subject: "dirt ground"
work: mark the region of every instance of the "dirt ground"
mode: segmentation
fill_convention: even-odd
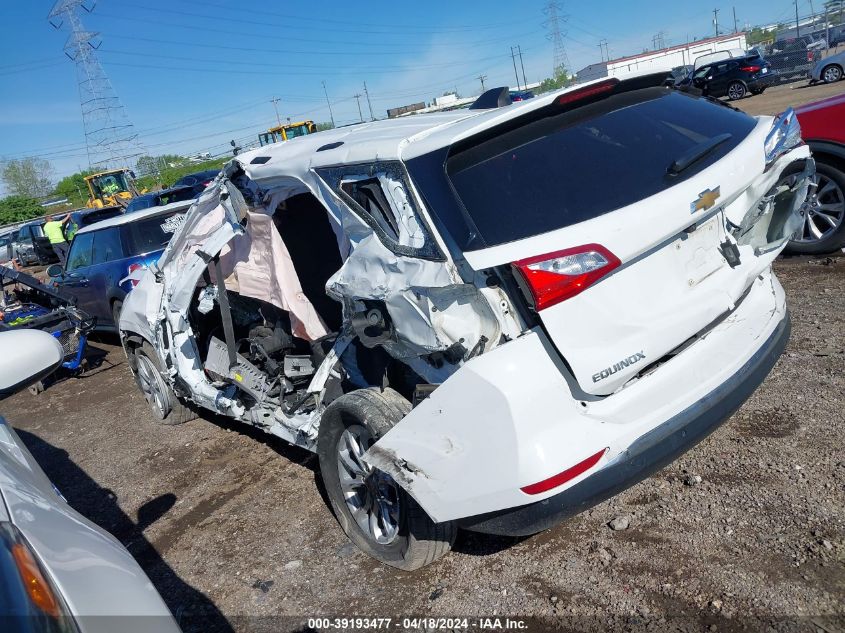
[[[798,82],[774,86],[766,90],[763,94],[744,98],[730,104],[752,115],[774,115],[784,111],[789,107],[797,107],[804,104],[816,101],[845,92],[845,80],[832,84],[821,84],[811,85],[806,80]]]
[[[295,630],[306,626],[308,617],[323,615],[395,616],[520,615],[579,629],[680,627],[759,630],[765,621],[802,616],[824,631],[843,631],[845,583],[845,353],[845,258],[778,260],[776,267],[788,295],[795,325],[789,347],[764,384],[730,421],[677,462],[628,491],[551,530],[527,539],[495,538],[462,533],[451,555],[416,573],[399,572],[372,561],[348,543],[324,501],[314,457],[273,438],[219,419],[197,420],[175,428],[158,425],[152,419],[132,379],[120,348],[105,338],[94,345],[105,357],[89,375],[56,383],[39,396],[20,392],[0,408],[74,508],[115,534],[138,559],[186,631]],[[629,528],[614,532],[607,523],[618,516],[629,519]]]

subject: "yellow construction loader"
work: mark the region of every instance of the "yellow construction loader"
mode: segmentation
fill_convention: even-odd
[[[316,132],[316,125],[310,120],[282,125],[269,129],[268,132],[259,134],[260,145],[263,146],[291,139],[298,136],[302,136]]]
[[[125,207],[131,199],[145,192],[137,189],[134,180],[134,175],[127,167],[93,174],[84,177],[89,191],[89,199],[87,203],[87,208],[101,208],[113,206]]]

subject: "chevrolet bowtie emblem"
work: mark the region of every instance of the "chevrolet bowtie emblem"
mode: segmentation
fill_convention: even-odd
[[[715,189],[708,189],[701,192],[696,200],[690,203],[690,213],[695,213],[696,211],[709,209],[714,206],[716,201],[720,196],[720,187],[716,187]]]

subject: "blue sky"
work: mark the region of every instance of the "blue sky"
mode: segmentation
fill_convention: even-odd
[[[509,2],[456,1],[401,2],[381,0],[354,3],[346,1],[190,0],[99,0],[93,12],[82,16],[86,29],[100,32],[99,58],[144,145],[151,154],[225,151],[229,139],[251,137],[276,122],[271,98],[278,97],[281,118],[330,120],[321,81],[325,83],[338,125],[359,119],[354,95],[360,92],[363,116],[370,115],[362,87],[366,80],[375,116],[383,117],[387,108],[430,99],[454,88],[466,96],[480,92],[479,75],[487,75],[486,86],[516,84],[508,47],[519,44],[523,51],[525,73],[530,83],[551,75],[552,49],[542,25],[544,0]],[[0,159],[36,154],[51,161],[57,179],[87,165],[74,64],[62,54],[68,31],[54,29],[46,20],[54,0],[4,1],[0,18]],[[791,0],[737,0],[733,3],[667,0],[575,2],[564,0],[564,13],[568,15],[567,53],[574,70],[600,59],[598,40],[606,37],[613,58],[642,51],[660,30],[669,45],[713,34],[713,7],[719,8],[720,26],[731,28],[735,6],[740,26],[788,19],[795,13]],[[809,1],[799,2],[802,15],[809,13]]]

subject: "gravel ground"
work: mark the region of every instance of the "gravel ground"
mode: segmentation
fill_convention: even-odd
[[[811,86],[806,78],[786,84],[769,87],[762,95],[751,96],[728,103],[752,115],[775,115],[790,107],[796,108],[802,105],[842,93],[845,89],[845,81],[829,84],[819,83]],[[845,46],[841,45],[835,49],[825,52],[825,57],[844,51]]]
[[[400,572],[372,561],[349,544],[324,502],[314,457],[263,434],[219,420],[197,420],[175,428],[155,424],[133,382],[121,350],[106,340],[95,344],[106,356],[88,375],[59,382],[37,397],[24,392],[2,403],[1,409],[74,508],[115,534],[138,559],[186,630],[254,630],[258,622],[271,623],[269,630],[296,629],[306,621],[276,616],[355,615],[517,615],[538,617],[577,628],[606,628],[692,623],[692,631],[711,625],[723,630],[765,618],[811,616],[822,631],[845,631],[845,474],[843,397],[845,356],[845,258],[778,260],[776,269],[788,293],[794,325],[789,347],[764,384],[729,422],[678,461],[630,490],[551,530],[527,539],[495,538],[462,533],[451,555],[416,573]]]

